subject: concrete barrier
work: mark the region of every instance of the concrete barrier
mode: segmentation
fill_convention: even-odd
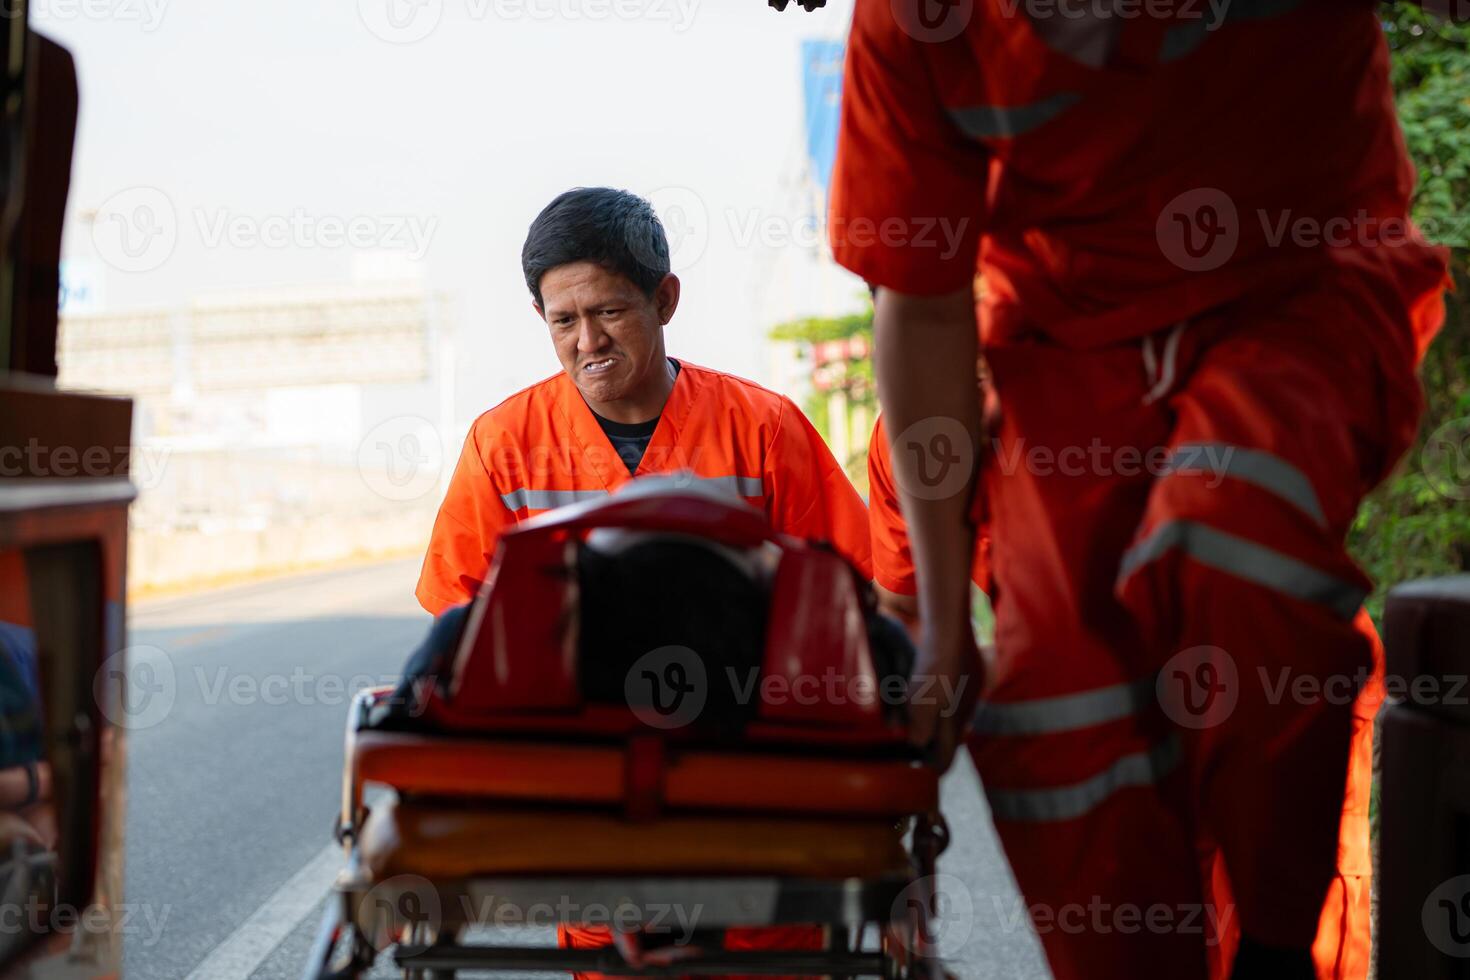
[[[431,505],[363,515],[323,515],[255,528],[189,529],[134,529],[129,536],[128,583],[130,593],[183,590],[228,581],[339,564],[424,553],[436,509]]]

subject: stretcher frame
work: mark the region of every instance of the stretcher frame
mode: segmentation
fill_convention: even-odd
[[[359,692],[349,714],[342,814],[337,830],[347,863],[335,882],[303,975],[306,980],[357,980],[386,954],[409,980],[448,980],[467,970],[505,974],[538,971],[595,973],[611,977],[778,976],[939,980],[943,978],[932,931],[937,858],[948,844],[948,830],[936,808],[909,815],[908,868],[869,876],[798,877],[730,874],[632,876],[611,874],[454,877],[432,881],[433,894],[412,896],[463,912],[416,921],[402,914],[400,897],[366,869],[358,838],[371,807],[363,802],[364,783],[372,781],[369,720],[372,707],[390,693],[387,688]],[[652,924],[656,909],[700,907],[699,928],[818,925],[826,928],[827,949],[818,951],[730,951],[698,945],[642,951],[621,941],[599,950],[462,943],[467,928],[529,922],[535,910],[563,903],[572,895],[578,908],[618,908],[621,927]],[[602,925],[572,917],[566,923]],[[865,940],[872,928],[877,946]],[[365,908],[371,895],[377,908]]]

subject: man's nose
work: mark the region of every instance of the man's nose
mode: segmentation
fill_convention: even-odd
[[[588,353],[594,353],[600,351],[607,345],[608,339],[607,335],[596,321],[596,317],[583,317],[579,325],[577,349],[581,352]]]

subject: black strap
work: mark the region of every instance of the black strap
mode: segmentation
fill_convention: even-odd
[[[40,795],[40,782],[38,764],[32,760],[25,763],[25,770],[27,778],[27,795],[20,807],[27,807],[37,802]]]

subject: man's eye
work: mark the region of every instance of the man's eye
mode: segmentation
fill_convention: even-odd
[[[614,308],[608,308],[600,311],[601,315],[605,317],[614,316],[620,313],[621,310]]]

